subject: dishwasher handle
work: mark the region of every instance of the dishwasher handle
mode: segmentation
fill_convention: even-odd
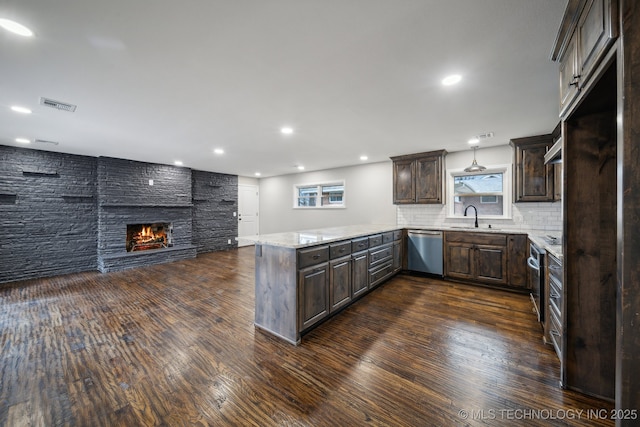
[[[442,235],[442,231],[422,230],[411,230],[407,232],[409,237],[416,235],[417,236],[423,235],[430,236],[440,236]]]

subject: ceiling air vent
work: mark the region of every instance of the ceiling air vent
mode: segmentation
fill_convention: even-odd
[[[34,142],[34,143],[38,143],[54,145],[58,145],[59,143],[55,141],[44,140],[40,139],[36,139]]]
[[[486,132],[488,133],[481,134],[476,137],[480,140],[491,138],[494,136],[494,132]]]
[[[45,106],[53,108],[70,112],[75,112],[77,106],[71,104],[65,103],[42,97],[40,99],[40,104],[44,105]]]

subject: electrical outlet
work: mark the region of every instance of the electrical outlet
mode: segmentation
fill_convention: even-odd
[[[153,186],[154,185],[154,181],[153,179],[149,179],[149,186]]]
[[[236,217],[236,213],[235,210],[233,213],[233,217]]]
[[[231,239],[228,239],[228,244],[231,244]]]

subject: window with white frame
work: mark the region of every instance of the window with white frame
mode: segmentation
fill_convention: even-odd
[[[463,217],[468,206],[473,205],[476,209],[480,218],[506,219],[511,217],[511,169],[509,165],[505,165],[486,169],[482,172],[468,173],[462,170],[450,171],[448,178],[449,202],[448,217]]]
[[[343,180],[336,182],[315,184],[303,184],[294,186],[294,208],[345,208],[345,184]]]

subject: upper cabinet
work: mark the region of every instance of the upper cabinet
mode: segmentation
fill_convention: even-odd
[[[617,0],[569,0],[562,25],[557,36],[551,59],[559,61],[560,75],[560,115],[565,116],[566,111],[589,81],[593,72],[617,36]]]
[[[446,152],[445,150],[436,151],[416,154],[392,157],[393,165],[393,204],[443,204],[443,178],[444,168],[443,163]]]
[[[547,151],[553,144],[553,134],[543,135],[523,138],[513,139],[509,142],[514,148],[514,202],[543,202],[556,200],[554,190],[554,166],[545,164],[544,156]]]

